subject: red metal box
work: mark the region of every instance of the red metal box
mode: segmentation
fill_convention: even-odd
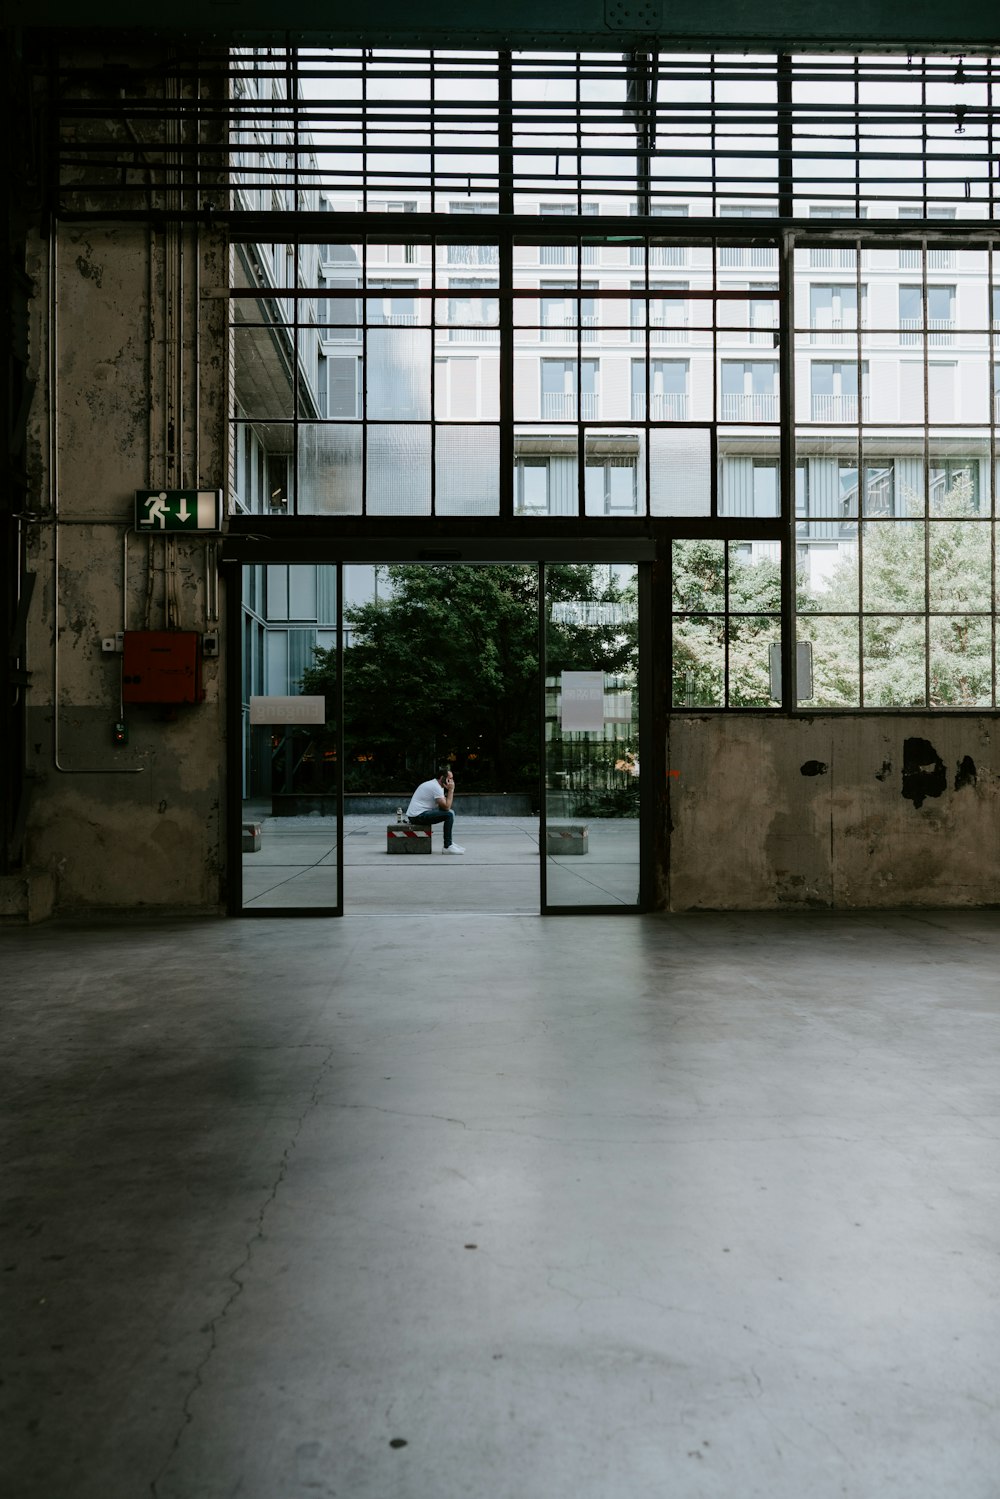
[[[193,631],[125,631],[122,666],[122,696],[125,703],[167,704],[198,703],[203,700],[200,635]]]

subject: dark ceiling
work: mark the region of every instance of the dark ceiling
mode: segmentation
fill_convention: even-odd
[[[405,45],[594,50],[641,47],[666,50],[739,49],[862,52],[870,50],[959,53],[1000,51],[1000,22],[996,5],[975,0],[843,0],[836,5],[816,0],[591,0],[509,0],[503,7],[486,0],[440,0],[423,8],[403,0],[382,0],[377,6],[361,7],[353,0],[174,0],[160,11],[161,24],[143,30],[207,34],[236,41],[295,40],[328,45]],[[10,0],[7,26],[135,29],[137,11],[134,0],[100,0],[84,9],[68,0]]]

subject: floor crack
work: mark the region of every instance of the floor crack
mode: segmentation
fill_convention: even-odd
[[[184,1435],[193,1420],[193,1404],[204,1383],[204,1375],[217,1350],[219,1328],[244,1290],[246,1274],[251,1264],[256,1246],[263,1240],[265,1222],[286,1177],[292,1155],[308,1116],[318,1103],[323,1084],[337,1049],[333,1046],[327,1046],[306,1105],[296,1122],[279,1162],[274,1182],[258,1211],[255,1230],[247,1240],[241,1260],[226,1274],[232,1288],[221,1308],[203,1327],[209,1338],[208,1348],[194,1370],[191,1384],[182,1403],[181,1420],[165,1459],[150,1483],[151,1499],[159,1499],[159,1485],[173,1462],[182,1444]]]

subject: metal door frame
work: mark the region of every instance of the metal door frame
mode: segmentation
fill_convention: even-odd
[[[378,565],[409,561],[429,564],[518,563],[536,566],[538,578],[539,717],[539,915],[633,915],[652,908],[652,854],[653,776],[640,777],[640,893],[637,905],[551,905],[547,902],[544,725],[545,691],[545,563],[631,563],[638,569],[639,635],[640,764],[648,765],[655,776],[654,698],[651,653],[651,573],[657,550],[653,539],[610,536],[603,540],[577,536],[492,538],[477,536],[448,538],[448,544],[434,547],[425,536],[332,538],[295,526],[293,535],[281,536],[230,532],[223,551],[227,653],[226,685],[227,776],[226,797],[227,908],[229,915],[248,918],[329,918],[345,916],[344,868],[343,603],[343,567],[351,563]],[[337,903],[329,907],[246,908],[243,904],[242,856],[243,652],[243,565],[307,562],[337,567]]]

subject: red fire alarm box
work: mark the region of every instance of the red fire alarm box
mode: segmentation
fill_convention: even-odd
[[[173,704],[202,702],[204,696],[201,678],[200,634],[192,631],[125,631],[122,664],[122,696],[125,704]]]

